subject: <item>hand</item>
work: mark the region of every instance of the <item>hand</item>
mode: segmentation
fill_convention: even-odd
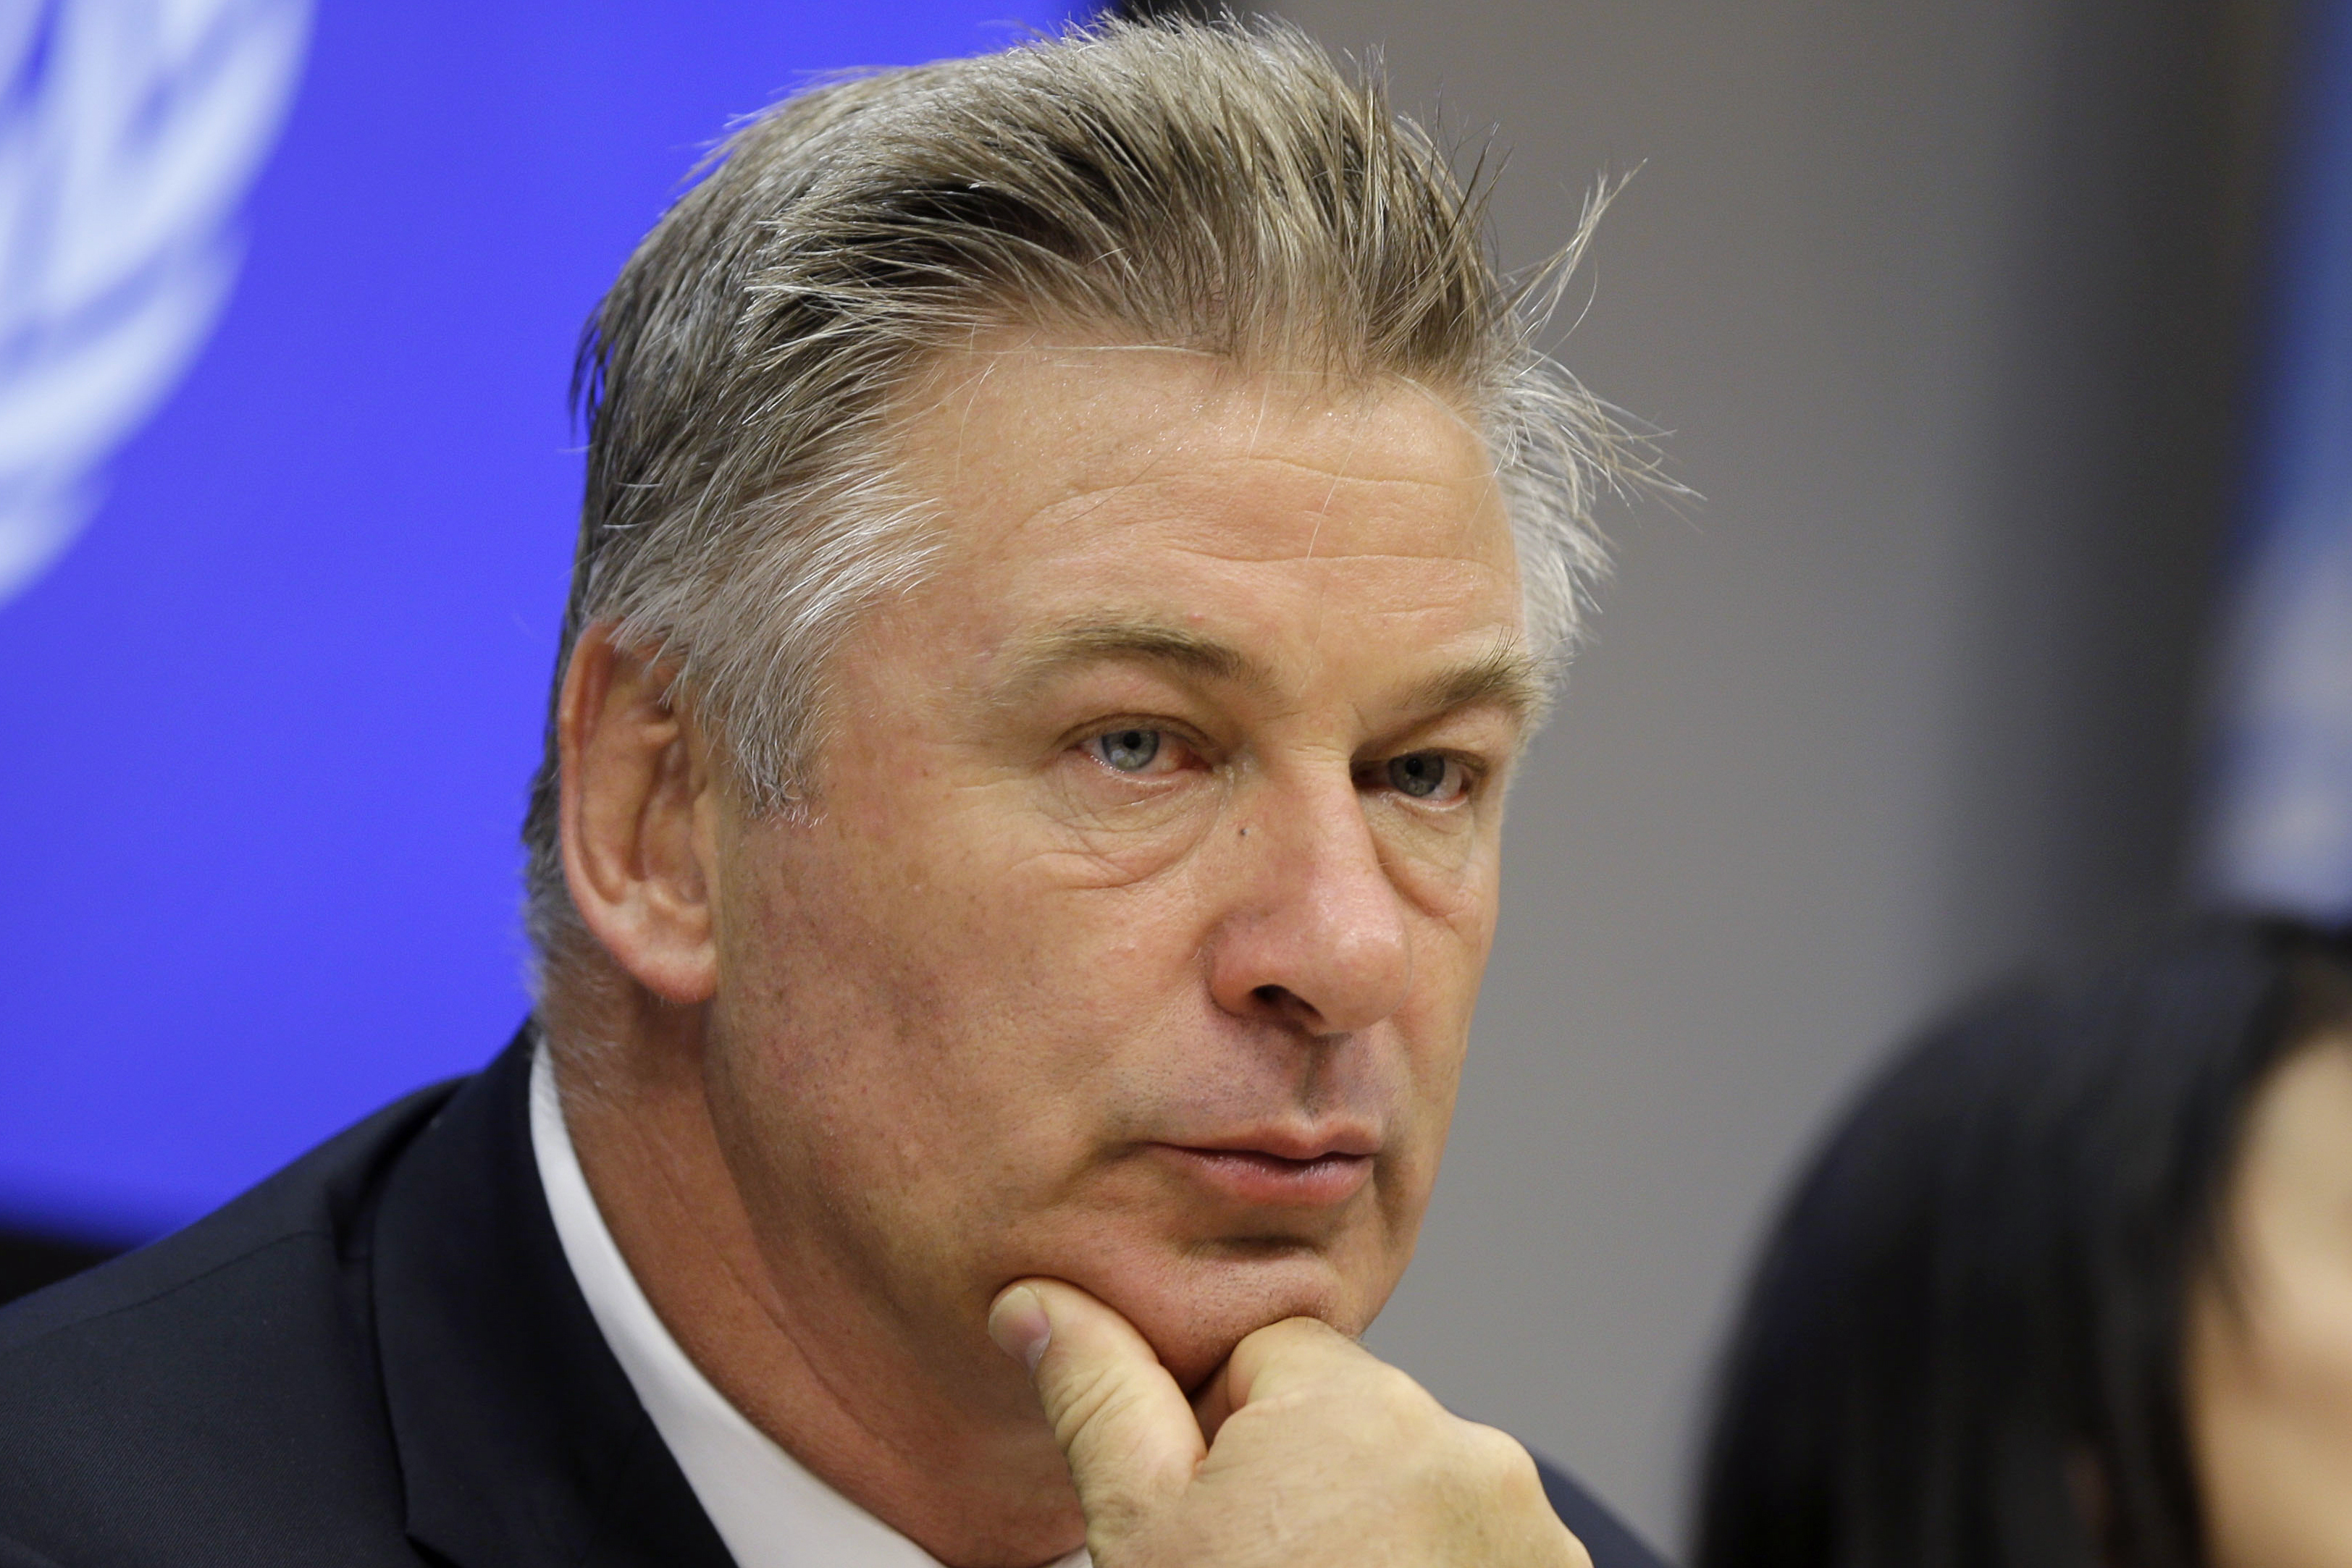
[[[1277,1322],[1244,1337],[1193,1407],[1134,1327],[1095,1298],[1062,1281],[1033,1278],[1006,1288],[992,1304],[989,1330],[998,1344],[1027,1365],[1078,1490],[1097,1568],[1591,1568],[1589,1556],[1550,1510],[1531,1457],[1505,1433],[1454,1418],[1412,1381],[1318,1321],[1301,1318]]]

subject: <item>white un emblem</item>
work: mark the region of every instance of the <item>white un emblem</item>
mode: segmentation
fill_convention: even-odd
[[[225,302],[239,257],[234,215],[276,135],[295,83],[307,36],[310,0],[0,0],[0,603],[23,589],[61,552],[91,513],[101,465],[160,405],[201,348]]]

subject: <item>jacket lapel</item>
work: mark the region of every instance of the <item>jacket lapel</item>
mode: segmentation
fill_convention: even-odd
[[[732,1568],[732,1561],[607,1347],[567,1266],[544,1199],[530,1145],[528,1089],[535,1030],[529,1025],[487,1071],[457,1092],[402,1158],[383,1191],[373,1231],[371,1285],[377,1352],[404,1487],[408,1531],[415,1542],[466,1568],[527,1568],[542,1563]]]

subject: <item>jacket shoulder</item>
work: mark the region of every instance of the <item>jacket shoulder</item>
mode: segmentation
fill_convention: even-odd
[[[0,1369],[20,1352],[49,1337],[121,1312],[163,1303],[180,1289],[277,1246],[310,1239],[332,1247],[363,1204],[383,1168],[446,1102],[460,1080],[425,1088],[392,1103],[310,1151],[232,1201],[177,1232],[0,1309]],[[0,1388],[6,1387],[7,1373],[0,1370]]]
[[[364,1325],[365,1212],[386,1168],[450,1097],[450,1084],[410,1095],[353,1126],[187,1229],[1,1310],[0,1316],[0,1550],[65,1561],[291,1563],[323,1539],[348,1542],[348,1562],[415,1562],[401,1532],[399,1488]]]

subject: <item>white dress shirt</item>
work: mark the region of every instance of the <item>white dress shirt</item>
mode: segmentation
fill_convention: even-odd
[[[940,1568],[937,1559],[814,1476],[726,1400],[685,1354],[655,1312],[614,1243],[583,1175],[561,1106],[548,1050],[542,1041],[533,1062],[531,1086],[531,1132],[535,1159],[563,1253],[604,1339],[739,1568]],[[1053,1568],[1091,1568],[1083,1547]]]

